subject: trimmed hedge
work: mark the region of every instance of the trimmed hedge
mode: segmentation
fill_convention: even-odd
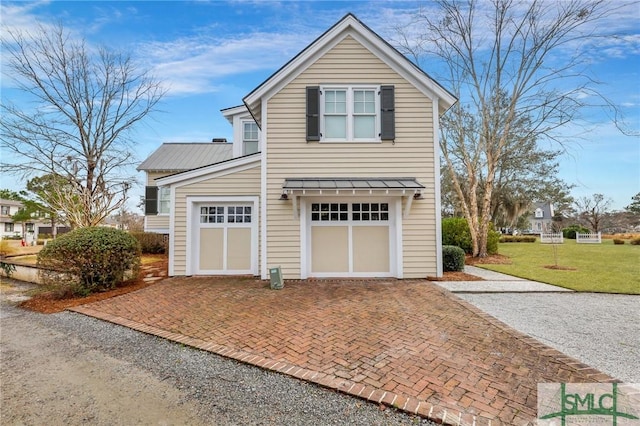
[[[465,263],[465,253],[463,249],[459,247],[450,245],[444,245],[442,248],[443,269],[445,272],[452,271],[463,271]]]
[[[630,241],[631,246],[632,245],[640,245],[640,238],[635,238]]]
[[[164,235],[162,234],[147,232],[132,232],[130,233],[140,244],[142,254],[163,254],[167,252],[167,242]]]
[[[499,240],[500,243],[521,242],[534,243],[538,239],[534,236],[502,236]]]
[[[448,245],[456,246],[463,249],[465,253],[470,254],[472,253],[472,243],[470,230],[466,218],[454,217],[456,218],[447,218],[442,220],[442,242],[443,246]],[[498,243],[500,238],[500,234],[494,230],[493,224],[490,224],[490,228],[487,241],[487,250],[488,254],[494,254],[498,253]]]
[[[579,233],[590,233],[589,229],[577,224],[575,224],[563,229],[562,228],[563,237],[567,239],[576,239],[576,234]]]
[[[614,246],[615,245],[624,245],[625,241],[621,239],[613,239]]]
[[[41,269],[40,274],[43,282],[57,289],[60,295],[66,295],[70,293],[76,295],[86,295],[96,292],[111,289],[124,280],[126,271],[137,273],[140,263],[140,245],[136,239],[125,231],[103,227],[88,227],[76,229],[49,242],[38,254],[37,265]]]

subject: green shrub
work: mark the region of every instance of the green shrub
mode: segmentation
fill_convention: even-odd
[[[459,247],[450,245],[445,245],[442,247],[443,271],[463,271],[465,262],[465,253],[463,249]]]
[[[442,244],[456,246],[463,249],[465,253],[470,254],[472,253],[472,242],[470,230],[466,219],[457,217],[455,218],[447,218],[442,220]],[[500,238],[500,234],[494,230],[493,224],[490,224],[490,228],[487,241],[487,252],[490,254],[494,254],[498,253],[498,243]]]
[[[147,232],[131,232],[131,234],[140,244],[142,254],[163,254],[167,252],[167,242],[164,235],[162,234]]]
[[[534,236],[507,236],[509,235],[500,237],[499,241],[500,243],[519,242],[523,242],[532,243],[536,242],[537,238]]]
[[[622,245],[626,242],[624,240],[620,239],[613,239],[614,246],[615,245]]]
[[[574,224],[562,230],[563,236],[564,238],[569,239],[576,239],[576,234],[579,233],[589,233],[590,231],[589,229],[577,224]]]
[[[125,231],[102,227],[88,227],[74,230],[51,241],[39,252],[37,262],[43,282],[56,288],[63,289],[62,293],[70,292],[76,295],[84,295],[113,288],[125,279],[125,272],[130,271],[136,274],[140,264],[140,246],[137,240]]]
[[[472,253],[472,242],[468,224],[465,218],[455,217],[453,218],[446,218],[442,220],[442,242],[443,246],[457,246],[467,253]]]
[[[630,241],[631,246],[632,245],[640,245],[640,238],[635,238]]]

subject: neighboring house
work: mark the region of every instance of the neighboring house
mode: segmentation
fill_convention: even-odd
[[[281,266],[285,279],[320,277],[377,277],[422,278],[442,275],[440,216],[440,170],[438,150],[438,119],[457,99],[352,15],[348,14],[243,99],[244,105],[221,111],[234,128],[233,144],[164,144],[137,168],[147,173],[145,230],[169,234],[169,275],[253,274],[267,280],[271,267]]]
[[[42,228],[48,224],[50,224],[44,213],[40,212],[40,214],[31,216],[33,219],[24,223],[13,221],[12,217],[23,208],[23,203],[19,201],[0,199],[0,236],[3,238],[22,238],[23,234],[26,236],[26,242],[30,244],[37,240],[39,234],[43,233]],[[49,225],[49,230],[51,229]]]
[[[0,234],[3,238],[8,237],[18,237],[22,235],[22,223],[13,223],[12,216],[14,215],[23,207],[22,202],[11,200],[0,199]]]
[[[542,203],[538,202],[534,204],[532,213],[529,217],[529,230],[536,233],[543,232],[551,232],[553,229],[553,222],[554,212],[553,205],[548,202]]]

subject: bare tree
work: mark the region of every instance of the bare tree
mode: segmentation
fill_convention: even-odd
[[[503,161],[512,148],[523,141],[545,139],[562,143],[558,130],[578,117],[586,102],[586,95],[594,96],[602,106],[612,106],[595,88],[595,83],[582,68],[582,56],[561,51],[594,37],[593,28],[617,5],[599,0],[594,1],[568,0],[557,2],[538,0],[525,1],[511,0],[475,1],[434,0],[435,7],[417,13],[413,24],[398,30],[405,53],[418,59],[431,53],[445,63],[442,79],[460,100],[444,117],[441,127],[440,147],[444,165],[448,170],[448,178],[457,195],[460,210],[468,221],[471,231],[474,256],[486,256],[486,245],[492,208],[497,203],[493,194],[502,169],[511,163]],[[526,133],[516,124],[523,119],[527,121]],[[417,29],[416,33],[408,35],[407,28]]]
[[[575,201],[576,209],[579,219],[590,227],[592,231],[596,233],[602,230],[604,222],[608,215],[612,200],[606,197],[602,194],[595,194],[591,197],[581,197]]]
[[[34,33],[8,32],[3,35],[2,46],[8,72],[24,95],[32,101],[33,108],[3,102],[0,123],[0,142],[4,152],[2,170],[24,177],[47,175],[61,178],[69,184],[58,187],[58,198],[64,200],[60,204],[71,227],[95,226],[111,213],[123,205],[127,198],[127,191],[135,178],[126,174],[134,161],[130,131],[144,118],[153,111],[164,94],[162,87],[146,70],[140,70],[130,56],[103,48],[94,51],[87,46],[84,40],[76,40],[60,25],[50,28],[40,25]]]

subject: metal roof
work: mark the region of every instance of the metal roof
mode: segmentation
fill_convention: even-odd
[[[319,190],[330,189],[342,190],[399,189],[421,189],[426,188],[414,178],[409,177],[391,178],[385,178],[380,177],[376,178],[286,178],[282,188],[285,190]]]
[[[164,143],[137,167],[137,170],[144,171],[182,171],[196,168],[221,162],[232,158],[232,143],[210,143]]]

